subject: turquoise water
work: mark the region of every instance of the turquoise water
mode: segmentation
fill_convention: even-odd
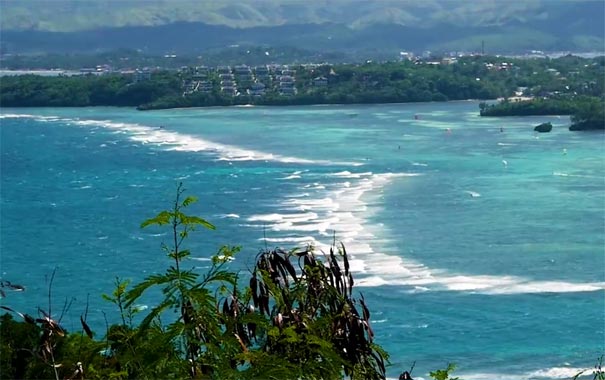
[[[190,265],[203,269],[221,244],[242,245],[242,252],[233,265],[243,269],[252,266],[254,256],[263,247],[313,244],[324,251],[335,235],[351,252],[358,288],[369,300],[378,341],[392,354],[389,376],[393,377],[416,361],[415,378],[428,378],[428,372],[456,361],[459,375],[466,379],[560,379],[592,366],[605,349],[605,164],[603,133],[569,133],[567,117],[479,118],[477,102],[396,105],[221,108],[143,112],[116,108],[58,109],[2,109],[1,124],[1,278],[27,286],[25,293],[9,293],[1,303],[34,315],[37,306],[48,309],[47,280],[55,267],[52,313],[59,313],[66,301],[74,301],[62,320],[67,328],[76,329],[89,298],[88,318],[102,332],[103,312],[114,313],[99,295],[111,292],[115,276],[138,280],[167,266],[159,245],[167,238],[165,230],[140,230],[140,222],[169,206],[177,181],[183,181],[189,193],[201,198],[190,210],[217,225],[217,231],[202,231],[188,241],[194,255]],[[555,125],[552,133],[535,135],[532,126],[549,120]]]

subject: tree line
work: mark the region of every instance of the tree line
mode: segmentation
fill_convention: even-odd
[[[218,76],[211,72],[206,79],[215,84],[209,92],[184,92],[184,84],[194,79],[192,73],[169,70],[154,71],[150,79],[136,82],[133,75],[109,74],[100,76],[48,77],[29,75],[2,78],[0,82],[0,103],[3,107],[60,106],[120,106],[137,107],[142,110],[181,107],[223,106],[248,104],[263,105],[289,105],[420,102],[474,99],[493,99],[512,96],[516,91],[531,96],[549,96],[561,94],[596,96],[603,93],[604,58],[586,59],[570,56],[557,59],[539,59],[525,60],[502,57],[472,56],[446,62],[413,61],[354,64],[319,65],[311,66],[301,65],[289,66],[296,71],[295,95],[288,96],[280,95],[276,82],[266,82],[266,93],[261,96],[250,96],[243,86],[237,96],[222,93],[218,84]],[[328,82],[327,86],[314,86],[313,78],[324,77]]]
[[[569,129],[573,131],[586,130],[601,130],[605,129],[605,97],[575,96],[577,97],[564,97],[542,98],[520,101],[511,101],[507,99],[498,103],[490,105],[486,103],[480,103],[480,116],[528,116],[551,115],[571,115],[572,124]]]

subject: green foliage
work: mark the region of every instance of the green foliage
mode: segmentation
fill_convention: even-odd
[[[453,64],[433,64],[406,62],[324,65],[315,67],[294,66],[297,94],[292,96],[279,95],[279,81],[267,82],[265,95],[258,97],[249,96],[242,87],[237,97],[220,93],[219,77],[212,71],[206,79],[214,85],[209,92],[184,93],[184,83],[194,81],[192,72],[154,71],[149,80],[134,82],[134,76],[116,74],[100,76],[58,77],[42,77],[32,75],[5,77],[0,82],[0,104],[5,107],[18,106],[95,106],[99,105],[134,106],[142,110],[181,107],[195,107],[241,105],[245,104],[276,105],[379,103],[441,101],[471,99],[491,99],[510,96],[521,87],[526,95],[533,95],[538,99],[528,103],[505,102],[497,106],[486,106],[481,110],[483,116],[500,116],[513,113],[521,115],[550,114],[572,114],[576,107],[568,104],[570,97],[603,97],[605,70],[602,60],[565,57],[554,60],[546,59],[526,60],[498,57],[461,57]],[[328,79],[328,87],[315,87],[312,80],[320,76]],[[540,100],[547,95],[548,101]]]
[[[480,107],[480,112],[481,116],[523,116],[546,115],[570,115],[577,111],[580,104],[587,100],[579,98],[538,98],[533,100],[515,101],[505,100],[499,103],[489,106],[485,105]]]
[[[523,94],[533,96],[533,99],[524,101],[514,101],[506,99],[494,105],[480,104],[480,116],[518,116],[541,115],[571,115],[572,124],[569,130],[605,129],[605,63],[602,57],[588,60],[584,60],[570,55],[554,60],[529,60],[526,64],[522,65],[516,81],[519,86],[525,87]]]
[[[481,116],[519,116],[542,115],[571,115],[572,124],[569,129],[573,131],[576,130],[601,130],[605,129],[605,97],[579,96],[572,97],[541,98],[524,101],[518,101],[512,102],[507,100],[493,105],[480,104],[480,112]]]
[[[198,200],[194,197],[187,197],[181,201],[184,190],[181,183],[177,188],[176,196],[172,209],[163,211],[140,224],[142,228],[154,225],[160,226],[169,225],[172,233],[172,241],[170,246],[163,244],[162,248],[174,262],[175,266],[170,266],[164,274],[151,275],[128,291],[125,296],[125,307],[131,307],[149,289],[160,287],[164,297],[143,319],[138,329],[138,335],[148,336],[148,331],[161,331],[166,344],[172,345],[179,352],[192,364],[188,366],[182,363],[178,366],[186,372],[190,371],[195,378],[199,373],[210,374],[222,366],[216,361],[221,358],[220,351],[226,347],[224,339],[215,310],[216,300],[210,291],[209,286],[226,284],[236,286],[236,276],[222,269],[228,260],[214,260],[211,268],[201,281],[198,281],[199,275],[193,269],[185,270],[181,268],[182,263],[190,254],[189,250],[182,248],[183,241],[199,226],[213,230],[214,226],[202,218],[186,215],[182,210]],[[164,327],[161,318],[168,311],[176,312],[179,317]],[[224,248],[219,253],[230,258],[237,250]]]
[[[542,101],[512,101],[505,100],[500,103],[488,106],[484,105],[481,107],[480,116],[496,116],[519,115],[526,116],[540,114],[544,115],[569,114],[573,111],[571,109],[549,108],[544,106],[550,103]]]
[[[49,77],[33,75],[11,76],[3,77],[0,83],[0,104],[5,107],[20,106],[30,107],[49,106],[53,107],[106,106],[134,106],[173,94],[179,90],[179,81],[173,75],[162,73],[155,73],[151,80],[134,83],[132,75],[121,75],[117,74],[102,76],[89,75],[81,76],[65,76]]]
[[[594,98],[589,101],[580,103],[577,107],[571,119],[573,123],[569,130],[605,130],[605,97],[600,99]]]
[[[184,189],[179,183],[172,207],[143,222],[142,229],[152,226],[167,227],[172,231],[172,244],[162,246],[171,263],[164,273],[151,275],[131,287],[129,281],[116,278],[114,291],[102,297],[117,306],[121,323],[109,326],[103,339],[95,340],[85,321],[86,311],[81,318],[83,331],[67,333],[52,316],[41,310],[37,319],[4,306],[2,308],[21,317],[21,323],[8,314],[0,316],[0,379],[127,379],[206,379],[239,380],[265,379],[308,380],[384,380],[388,354],[374,340],[370,310],[363,296],[354,297],[354,283],[345,246],[333,247],[321,258],[316,257],[312,247],[287,251],[281,249],[263,250],[257,255],[255,265],[245,279],[247,286],[240,286],[240,274],[229,271],[228,266],[239,251],[238,247],[222,246],[213,257],[210,269],[203,274],[183,267],[189,253],[182,244],[198,226],[213,230],[213,225],[204,219],[186,214],[185,209],[197,200],[193,197],[183,197]],[[161,298],[145,315],[135,304],[152,289],[160,289]],[[429,373],[434,380],[458,380],[450,377],[456,366],[449,364],[447,368]],[[603,380],[602,356],[595,367],[595,380]]]
[[[228,266],[240,250],[236,247],[222,246],[213,257],[210,269],[203,274],[183,267],[189,254],[182,244],[196,228],[214,229],[213,225],[204,219],[186,214],[185,209],[197,200],[193,197],[184,197],[184,188],[179,183],[172,207],[143,222],[141,228],[168,227],[172,233],[170,244],[161,245],[171,262],[164,273],[155,274],[132,286],[129,281],[116,278],[114,291],[102,297],[117,307],[122,322],[108,327],[104,339],[96,340],[85,321],[86,313],[81,317],[83,332],[68,333],[49,315],[42,311],[40,317],[35,319],[3,306],[7,310],[23,318],[25,322],[15,322],[9,314],[0,319],[2,378],[141,379],[172,378],[253,380],[260,379],[384,379],[387,354],[375,341],[370,324],[370,313],[364,298],[355,299],[352,294],[353,280],[344,246],[338,250],[332,249],[324,262],[316,257],[311,248],[287,252],[282,250],[261,251],[249,278],[249,286],[240,287],[238,274],[228,270]],[[148,312],[141,311],[135,304],[155,288],[162,297]]]
[[[451,373],[455,370],[456,366],[452,363],[449,363],[446,369],[440,369],[429,373],[430,376],[435,380],[459,380],[458,376],[454,378],[450,377]]]
[[[289,362],[298,364],[305,374],[312,374],[316,371],[318,378],[339,378],[342,372],[352,379],[383,379],[385,375],[385,363],[388,359],[386,352],[373,342],[374,333],[370,325],[370,313],[362,296],[359,300],[352,298],[353,280],[345,247],[341,246],[337,253],[333,246],[324,262],[315,257],[312,248],[287,252],[281,250],[263,251],[258,255],[255,269],[250,280],[251,294],[254,306],[261,314],[270,317],[272,324],[262,350],[287,358]],[[298,264],[298,272],[293,263]],[[356,308],[361,306],[361,312]]]
[[[139,310],[135,307],[126,307],[126,301],[125,297],[127,288],[130,283],[130,280],[120,280],[119,277],[116,277],[115,282],[115,288],[111,295],[102,294],[102,298],[107,301],[115,304],[119,309],[120,315],[122,322],[122,326],[132,326],[132,322],[135,315]]]
[[[5,379],[17,379],[26,378],[29,371],[32,366],[34,356],[33,352],[22,348],[33,348],[37,343],[42,330],[35,324],[20,322],[15,321],[10,314],[5,314],[0,317],[0,378]]]

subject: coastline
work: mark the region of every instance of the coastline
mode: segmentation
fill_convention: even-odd
[[[530,101],[535,99],[535,97],[531,96],[512,96],[514,97],[510,97],[504,98],[506,97],[500,97],[496,99],[497,101],[501,102],[506,100],[514,102],[526,101]]]
[[[428,367],[433,370],[440,364],[430,360],[431,359],[430,354],[423,355],[419,352],[414,351],[415,347],[414,344],[420,345],[419,341],[423,339],[427,336],[431,337],[432,336],[439,336],[439,331],[441,326],[438,321],[431,320],[427,320],[428,316],[434,316],[435,314],[421,305],[429,305],[434,299],[442,307],[446,307],[450,304],[445,305],[441,302],[449,302],[451,299],[451,304],[454,310],[460,310],[464,312],[466,310],[473,310],[472,304],[467,304],[457,305],[457,301],[467,301],[472,298],[473,301],[477,301],[477,304],[489,309],[489,307],[485,307],[485,303],[488,298],[494,301],[488,305],[496,307],[502,304],[502,300],[514,300],[518,303],[531,304],[527,313],[531,313],[531,318],[516,318],[513,323],[525,323],[529,324],[520,326],[529,330],[532,326],[530,320],[538,315],[540,315],[541,309],[537,308],[533,308],[537,304],[539,305],[543,303],[549,305],[553,299],[563,304],[567,301],[573,306],[575,307],[574,300],[580,297],[584,297],[585,296],[571,293],[569,295],[551,296],[547,293],[540,295],[507,295],[503,296],[493,295],[479,295],[475,293],[471,295],[464,293],[471,293],[471,290],[463,291],[465,290],[448,292],[447,296],[442,291],[434,289],[426,290],[422,287],[424,285],[417,285],[418,289],[412,286],[402,288],[411,292],[410,296],[398,296],[401,297],[409,297],[411,304],[407,305],[409,307],[407,310],[419,308],[418,312],[414,313],[405,313],[405,311],[399,314],[396,310],[386,308],[392,305],[398,305],[407,306],[399,302],[394,301],[388,296],[397,294],[394,287],[386,288],[384,298],[378,298],[383,296],[379,294],[381,288],[377,287],[367,287],[362,289],[368,300],[369,299],[378,299],[384,302],[380,303],[387,306],[381,312],[381,314],[375,313],[376,317],[373,322],[373,326],[377,332],[377,336],[383,336],[391,331],[397,332],[398,336],[391,338],[392,344],[394,348],[392,349],[395,364],[406,363],[405,360],[413,355],[404,350],[410,347],[408,351],[413,353],[415,359],[418,359],[419,364],[415,372],[421,377],[427,378],[429,377],[425,375],[428,370],[424,370]],[[257,165],[274,165],[278,168],[277,172],[268,171],[274,173],[276,178],[277,177],[285,176],[287,174],[294,174],[294,170],[302,172],[298,174],[303,178],[299,179],[293,178],[288,180],[284,179],[279,181],[280,187],[280,191],[291,189],[291,195],[298,195],[298,198],[283,197],[284,202],[295,199],[298,199],[303,202],[321,210],[322,204],[314,202],[327,198],[328,196],[333,197],[340,197],[340,193],[330,194],[330,188],[326,189],[319,189],[318,185],[327,185],[330,183],[321,183],[317,185],[313,184],[318,181],[317,177],[314,177],[311,172],[304,172],[305,168],[297,165],[296,166],[285,165],[281,163],[268,164],[263,160],[259,160]],[[492,191],[501,191],[501,194],[510,194],[507,182],[503,177],[508,177],[506,171],[502,169],[502,175],[485,177],[471,176],[477,180],[473,185],[479,185],[481,181],[485,180],[488,181],[495,180],[499,177],[502,178],[501,185],[505,187],[500,189],[500,188],[494,184],[485,183],[485,185],[482,189],[473,187],[473,190],[477,190],[483,193],[483,196],[479,198],[474,198],[468,197],[468,195],[456,193],[457,189],[466,189],[465,185],[466,183],[464,179],[470,177],[465,173],[461,172],[461,176],[451,175],[452,180],[456,177],[456,181],[460,180],[461,182],[452,187],[445,187],[445,189],[441,189],[438,191],[447,190],[455,190],[450,194],[455,194],[452,196],[440,196],[433,199],[430,197],[423,198],[425,203],[430,205],[441,200],[447,203],[449,199],[457,199],[460,195],[460,201],[467,202],[463,208],[461,208],[465,213],[475,210],[477,214],[481,214],[481,209],[485,210],[489,208],[481,207],[479,205],[484,205],[488,202],[493,202],[502,199],[496,196],[499,194],[488,194]],[[142,144],[144,136],[140,136],[139,143],[138,142],[139,147],[131,149],[137,157],[141,157],[142,162],[149,164],[150,166],[155,165],[154,161],[171,162],[175,162],[171,166],[182,168],[183,173],[178,173],[179,175],[188,171],[188,167],[183,165],[185,162],[196,168],[195,170],[201,170],[205,169],[204,165],[200,165],[197,159],[191,158],[194,157],[201,156],[201,153],[196,153],[192,150],[188,152],[183,151],[179,152],[169,151],[170,147],[166,145],[161,145],[158,147],[151,145],[148,143]],[[402,154],[406,154],[412,157],[422,158],[425,155],[430,158],[429,167],[419,167],[428,172],[429,171],[436,175],[440,173],[444,175],[448,175],[446,169],[448,166],[446,161],[441,161],[436,157],[432,157],[431,155],[433,151],[437,151],[437,149],[429,149],[429,146],[423,148],[420,142],[411,143],[409,149],[406,153],[405,149],[401,152],[394,150],[390,153],[388,149],[393,148],[392,144],[389,139],[381,139],[374,135],[374,133],[370,133],[366,136],[373,136],[374,141],[384,142],[387,149],[376,149],[377,152],[388,154],[392,154],[391,158],[397,162],[401,161]],[[499,378],[490,374],[507,373],[512,376],[507,377],[502,376],[501,379],[516,379],[511,375],[516,375],[516,373],[511,374],[504,369],[489,367],[486,365],[480,366],[473,368],[475,356],[465,356],[461,359],[457,361],[461,363],[467,368],[460,368],[460,373],[455,372],[465,378],[463,375],[468,373],[470,378],[485,380],[490,379],[497,379]],[[187,174],[191,174],[191,177],[187,179],[188,185],[192,189],[208,187],[208,181],[206,176],[214,175],[225,180],[229,187],[226,191],[242,189],[245,188],[244,182],[236,182],[239,181],[243,181],[245,177],[241,175],[237,178],[233,177],[225,177],[219,172],[208,171],[202,174],[194,174],[193,170]],[[231,223],[236,224],[247,224],[246,219],[250,218],[252,215],[263,214],[269,215],[276,214],[275,210],[271,208],[260,208],[250,209],[253,211],[247,211],[240,207],[233,206],[229,208],[219,207],[217,209],[207,213],[208,217],[212,217],[214,222],[215,216],[214,218],[215,213],[237,213],[241,217],[236,219],[238,220],[226,219],[220,224],[226,225]],[[527,140],[527,133],[511,128],[505,135],[496,134],[497,139],[504,139],[501,141],[514,142],[522,144],[514,147],[506,146],[498,146],[490,145],[494,152],[512,152],[525,147],[531,148],[535,146],[533,140]],[[65,195],[77,194],[75,196],[87,196],[93,191],[97,191],[103,187],[99,186],[95,183],[91,183],[94,187],[91,189],[80,189],[80,186],[87,185],[89,184],[88,182],[80,184],[79,183],[73,184],[64,181],[59,184],[65,187]],[[113,184],[135,184],[138,186],[145,183],[137,181],[136,176],[137,174],[145,175],[149,174],[145,171],[130,170],[130,173],[125,173],[121,171],[116,172],[119,176],[116,178],[111,178]],[[229,120],[223,120],[220,115],[209,115],[207,121],[205,117],[201,118],[196,115],[192,112],[190,116],[182,119],[183,123],[185,119],[191,120],[191,125],[196,125],[203,123],[210,125],[219,125],[214,122],[225,122],[224,126],[229,124]],[[113,134],[113,130],[107,130],[112,134],[106,137],[107,135],[98,131],[90,135],[91,146],[96,146],[100,143],[107,142],[102,139],[111,139],[118,138],[123,139],[130,135],[126,134]],[[343,187],[334,187],[335,191],[346,190],[345,197],[338,199],[356,201],[356,198],[351,197],[364,189],[353,189],[356,185],[357,179],[352,179],[342,178],[341,182],[351,182],[351,186],[345,188]],[[252,232],[248,234],[253,237],[248,240],[242,238],[241,242],[247,249],[262,245],[262,243],[255,243],[255,239],[260,236],[260,232],[255,235],[254,232],[256,231],[262,231],[263,226],[263,222],[258,222],[256,227],[248,227]],[[460,122],[460,125],[464,127],[468,123],[477,123],[477,125],[481,125],[487,122],[492,122],[488,120],[479,120],[466,112],[460,112],[457,117],[451,117],[456,122]],[[147,199],[154,199],[154,192],[150,183],[145,187],[141,187],[133,188],[126,185],[127,190]],[[296,230],[291,232],[282,230],[273,232],[269,236],[276,238],[287,238],[293,236],[298,236],[303,237],[308,235],[306,230],[300,231]],[[401,204],[396,207],[402,207],[401,215],[404,215],[415,223],[414,215],[418,215],[413,211],[408,209],[406,211],[406,205],[410,206],[419,199],[404,198],[398,196],[399,199],[406,199],[406,204]],[[544,180],[552,180],[556,183],[558,183],[570,185],[577,182],[578,184],[587,179],[572,176],[563,178],[557,177],[549,177]],[[103,235],[111,237],[107,240],[103,240],[98,236],[94,234],[95,230],[92,230],[91,241],[101,246],[114,240],[114,236],[111,231],[102,231]],[[146,243],[152,240],[153,244],[156,244],[161,237],[157,237],[135,232],[136,233],[135,237],[145,238],[146,240],[140,241],[132,240],[128,240],[126,244],[131,243],[135,245]],[[118,148],[123,145],[125,147],[129,146],[129,144],[118,144],[117,146],[108,144],[108,146],[98,150],[93,153],[82,150],[82,153],[89,154],[95,154],[95,158],[99,157],[98,154],[110,156],[108,149]],[[171,159],[160,160],[161,156],[155,156],[159,158],[151,162],[147,157],[147,155],[142,155],[136,152],[141,150],[141,149],[158,152],[158,154],[164,154]],[[445,138],[449,138],[436,130],[430,130],[424,129],[425,125],[418,125],[418,131],[426,132],[438,138],[434,141],[441,141]],[[529,378],[524,374],[533,372],[540,370],[539,368],[535,368],[529,364],[526,364],[519,372],[520,374],[517,379]],[[490,133],[485,133],[475,128],[465,128],[468,133],[476,133],[475,137],[482,135],[491,140],[494,136]],[[376,119],[376,122],[383,123],[384,127],[389,129],[392,128],[392,131],[398,131],[397,125],[390,120]],[[572,363],[569,367],[581,367],[582,362],[569,354],[569,357],[565,357],[563,361]],[[120,198],[109,200],[104,200],[99,204],[107,206],[108,204],[115,205],[120,202],[123,202],[126,198],[123,193]],[[511,340],[515,341],[515,336],[509,337],[506,336],[506,329],[503,334],[500,334],[500,337],[495,337],[497,344]],[[453,142],[458,141],[472,147],[474,143],[474,138],[461,138],[456,140],[450,139]],[[561,366],[556,362],[557,358],[544,365],[544,369],[542,373],[546,373],[547,369]],[[290,226],[287,227],[307,228],[306,227],[310,221],[301,220]],[[427,176],[421,177],[412,177],[408,179],[403,179],[400,181],[411,182],[418,182],[426,180]],[[399,118],[401,109],[397,106],[392,106],[392,110],[394,119]],[[363,123],[362,127],[369,131],[379,130],[383,128],[370,127],[371,123]],[[454,318],[454,321],[463,321],[465,317],[465,313],[461,315],[451,315],[447,318]],[[474,111],[474,105],[470,103],[460,102],[461,107],[470,111],[471,107]],[[248,168],[246,167],[254,168],[257,164],[251,165],[244,163],[239,164],[234,162],[234,167]],[[82,173],[79,178],[74,178],[74,180],[92,180],[92,176]],[[510,167],[516,170],[521,170],[520,162],[508,159],[515,165]],[[499,309],[490,309],[492,310],[499,311],[501,315],[511,315],[517,317],[517,315],[513,312],[508,314],[505,310]],[[473,341],[473,336],[469,337],[468,335],[465,336],[455,336],[455,338],[460,337],[462,342],[466,339],[469,343]],[[368,225],[372,224],[377,220],[376,216],[370,216],[366,220]],[[125,163],[133,168],[137,167],[136,161],[129,160],[125,160]],[[248,115],[252,112],[245,112],[240,112],[230,113],[230,117],[237,121],[234,114],[244,114]],[[395,232],[408,230],[407,228],[394,226],[391,227]],[[430,340],[425,343],[427,351],[430,347],[434,347],[434,341]],[[284,127],[278,129],[283,132],[290,130],[293,134],[296,129]],[[368,169],[358,169],[360,171],[349,169],[354,174],[360,174],[364,172]],[[46,201],[53,201],[51,194],[45,194],[43,200]],[[339,124],[344,126],[350,123],[349,119],[340,120]],[[214,204],[219,205],[218,200],[222,198],[207,198]],[[320,112],[314,115],[315,120],[324,120]],[[411,249],[417,244],[406,240],[407,247]],[[499,168],[499,162],[495,162],[494,169],[496,173],[500,173]],[[258,176],[258,178],[262,178],[264,183],[270,184],[264,174]],[[357,142],[353,142],[354,145],[358,145],[360,147],[366,145],[364,142],[357,140]],[[431,188],[430,183],[427,183],[427,187],[423,188],[426,191],[419,191],[420,193],[429,194],[426,190]],[[156,129],[148,131],[152,134],[161,134],[163,132]],[[236,199],[243,199],[246,195],[241,194],[240,196],[231,195],[228,197],[233,197]],[[379,258],[380,256],[367,253],[366,258]],[[288,116],[288,120],[298,121],[298,116]],[[268,124],[260,120],[251,119],[252,122],[258,122],[259,125]],[[364,203],[371,205],[368,211],[372,211],[371,207],[374,203],[373,199],[368,200],[370,201]],[[223,161],[218,161],[217,164],[225,167],[229,164]],[[262,113],[262,108],[257,108],[253,108],[248,111],[252,111],[256,110],[259,114]],[[448,149],[452,149],[452,154],[456,157],[453,144],[447,147]],[[385,136],[389,137],[396,136],[396,132],[391,133],[387,132]],[[396,189],[398,185],[395,183],[389,185],[389,189]],[[415,337],[414,339],[404,340],[407,335],[404,334],[409,334]],[[376,167],[371,168],[377,174],[381,172],[380,168]],[[303,195],[302,192],[312,192],[313,197]],[[299,207],[304,205],[299,204],[293,205],[287,204],[286,207]],[[351,226],[352,228],[355,221],[350,219],[348,215],[342,215],[347,217],[347,221],[351,220]],[[78,109],[73,108],[74,117],[78,117]],[[570,156],[566,159],[561,156],[557,156],[561,161],[565,160],[569,161]],[[287,210],[281,214],[289,215],[294,212]],[[318,216],[318,219],[323,221],[327,220],[325,216]],[[518,203],[514,202],[510,202],[511,207],[517,207]],[[460,298],[451,298],[451,296],[461,293]],[[93,117],[95,119],[106,119],[101,115]],[[82,132],[87,132],[87,128],[80,131],[76,131],[80,136]],[[394,367],[395,369],[389,378],[396,376],[395,370],[399,368]],[[315,146],[326,146],[329,144],[319,144],[317,140]],[[455,170],[460,170],[463,168],[454,164]],[[449,358],[449,352],[445,352],[442,356]],[[415,106],[411,105],[405,107],[408,111]],[[66,132],[74,131],[73,128],[65,128]],[[480,165],[484,161],[477,157],[477,161]],[[426,215],[425,222],[431,219],[430,215]],[[342,135],[343,137],[342,141],[352,140]],[[263,193],[263,190],[257,190],[253,194]],[[436,107],[440,105],[443,107],[445,105],[432,102]],[[589,199],[588,197],[578,197],[578,199],[584,200]],[[147,265],[147,261],[143,261],[139,266]],[[453,137],[462,136],[462,133],[456,133]],[[588,296],[589,298],[587,302],[594,299],[598,294],[594,297]],[[276,121],[283,122],[284,118],[277,118]],[[286,111],[286,109],[275,109],[276,112],[282,111]],[[165,168],[158,168],[159,171],[170,169],[167,167]],[[378,252],[384,253],[385,250],[374,249]],[[465,121],[458,121],[462,118],[463,120],[466,116],[469,119]],[[518,178],[522,178],[514,173],[515,175],[509,177]],[[227,114],[229,114],[228,109],[224,108],[222,109]],[[213,197],[218,195],[209,194],[204,196]],[[344,205],[343,201],[342,211],[346,211],[346,207]],[[554,202],[556,210],[560,210],[558,205]],[[133,227],[134,231],[138,231],[138,225]],[[538,199],[538,201],[545,200],[542,198],[551,198],[548,196]],[[136,114],[133,109],[131,112],[136,119]],[[84,248],[88,250],[91,246],[87,244]],[[555,356],[557,352],[553,353],[549,352],[550,356]],[[380,222],[386,222],[388,227],[388,219],[385,219]],[[405,254],[411,256],[414,252],[408,252]],[[139,114],[140,118],[149,114]],[[299,187],[305,190],[297,191],[295,190]],[[366,192],[365,197],[369,195],[373,198],[375,197]],[[564,221],[568,219],[562,217],[559,221]],[[295,220],[292,218],[287,218],[286,221],[290,221]],[[489,349],[495,345],[488,346],[488,354],[490,354]],[[82,160],[77,162],[85,163],[87,160]],[[110,173],[110,171],[101,171],[101,173]],[[385,230],[387,228],[382,225],[381,230]],[[224,231],[226,227],[222,227],[219,231]],[[376,242],[378,238],[370,238],[375,242]],[[85,147],[78,147],[78,152]],[[394,170],[386,169],[384,171],[391,172]],[[160,178],[160,172],[157,176],[152,178]],[[405,340],[406,344],[400,344],[400,342]],[[98,260],[104,260],[104,257],[99,257]],[[483,377],[478,376],[486,373],[487,375]],[[317,132],[317,136],[321,136],[323,134]],[[483,192],[484,189],[490,189],[490,191]],[[303,211],[299,212],[304,216],[306,215]],[[386,237],[379,236],[380,239],[386,239]],[[439,147],[437,143],[431,146]],[[317,123],[310,122],[308,124],[312,125]],[[491,123],[496,127],[497,127],[497,123]],[[368,174],[365,178],[372,178]],[[167,184],[172,177],[168,177]],[[371,185],[371,183],[367,181],[367,186]],[[563,198],[569,200],[571,197],[565,197]],[[78,319],[77,310],[76,309],[75,314]],[[528,340],[530,344],[535,344],[530,340]],[[165,150],[164,153],[160,153],[160,150]],[[93,161],[102,161],[104,160],[97,159]],[[319,171],[324,174],[324,169]],[[165,190],[155,191],[160,193]],[[273,223],[278,225],[278,220]],[[453,225],[450,223],[444,223],[442,224]],[[110,261],[107,256],[103,256],[109,261]],[[321,132],[321,129],[317,128],[317,131]],[[342,177],[337,177],[333,180],[336,182],[336,179]],[[296,183],[300,183],[300,186],[296,186]],[[267,198],[276,199],[275,198],[267,196]],[[398,218],[395,222],[401,222]],[[419,303],[413,303],[416,299]],[[376,110],[376,112],[380,112],[383,110]],[[573,152],[574,155],[580,152]],[[478,262],[474,260],[471,262],[475,263]],[[157,117],[162,117],[159,113]],[[561,207],[561,209],[566,209],[566,207]],[[398,273],[407,273],[402,271],[401,271]],[[511,303],[511,307],[516,306]],[[489,368],[493,372],[488,372]],[[213,126],[212,128],[221,129]],[[273,153],[273,151],[264,151]],[[235,169],[230,169],[234,172],[235,172]],[[438,183],[442,181],[437,181],[434,183]],[[368,232],[373,232],[373,230],[369,230]],[[413,229],[410,233],[410,236],[413,232]],[[414,132],[408,131],[409,134]],[[466,103],[466,107],[462,106]],[[147,120],[147,124],[151,121]],[[258,141],[254,141],[254,143],[258,143]],[[580,149],[579,145],[576,149]],[[438,167],[436,165],[444,165]],[[570,173],[574,173],[574,171],[570,171]],[[61,207],[61,203],[59,203],[59,207]],[[439,249],[435,246],[435,250]],[[205,263],[198,265],[206,265]],[[507,320],[502,324],[506,324]],[[466,355],[465,351],[462,355]],[[590,361],[587,365],[591,365]],[[557,378],[553,376],[549,378]],[[419,236],[419,241],[422,240]],[[113,120],[117,122],[120,120]],[[426,123],[431,122],[427,120]],[[122,182],[123,180],[129,182]],[[351,206],[357,208],[358,206]],[[330,211],[327,209],[326,213]],[[351,244],[352,250],[354,248]],[[306,189],[305,186],[309,185]],[[401,315],[400,319],[397,318]],[[409,112],[407,115],[411,115]],[[69,152],[63,152],[67,154]],[[249,192],[247,196],[250,196]],[[414,205],[416,208],[418,205]],[[473,218],[469,218],[471,221]],[[4,140],[8,142],[9,140]],[[387,202],[388,200],[383,201]]]
[[[36,105],[22,105],[0,106],[0,110],[9,108],[20,109],[47,108],[92,108],[113,107],[127,109],[132,109],[143,112],[153,111],[168,110],[206,109],[221,108],[258,108],[262,107],[273,108],[293,107],[302,106],[320,107],[339,106],[349,106],[372,105],[390,104],[394,105],[401,104],[436,104],[447,103],[482,102],[499,100],[500,98],[481,99],[475,98],[469,98],[467,99],[443,100],[421,101],[391,102],[371,102],[339,103],[318,103],[284,104],[240,104],[226,105],[190,106],[164,107],[144,109],[140,109],[139,106],[107,105],[68,105],[64,106],[44,105],[40,106]]]

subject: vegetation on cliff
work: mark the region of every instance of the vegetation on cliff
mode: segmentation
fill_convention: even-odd
[[[183,245],[192,232],[199,228],[214,229],[213,225],[204,219],[184,213],[185,208],[195,201],[195,197],[184,197],[180,184],[172,207],[143,222],[142,226],[168,226],[171,240],[162,247],[171,263],[164,273],[151,275],[132,287],[128,281],[117,279],[114,291],[103,298],[115,304],[116,312],[102,339],[98,339],[87,323],[87,306],[81,317],[82,332],[68,332],[60,325],[61,317],[51,313],[51,308],[40,310],[37,317],[22,314],[6,306],[1,307],[24,320],[19,323],[6,313],[0,320],[1,348],[0,378],[109,379],[327,379],[384,379],[388,354],[375,342],[370,320],[370,310],[363,295],[354,296],[354,282],[344,246],[334,247],[321,259],[311,247],[286,251],[279,249],[263,250],[256,256],[256,263],[249,273],[239,273],[229,270],[229,263],[239,251],[237,247],[222,246],[213,257],[210,269],[203,274],[188,265],[189,250]],[[149,292],[161,298],[146,312],[136,305]]]

